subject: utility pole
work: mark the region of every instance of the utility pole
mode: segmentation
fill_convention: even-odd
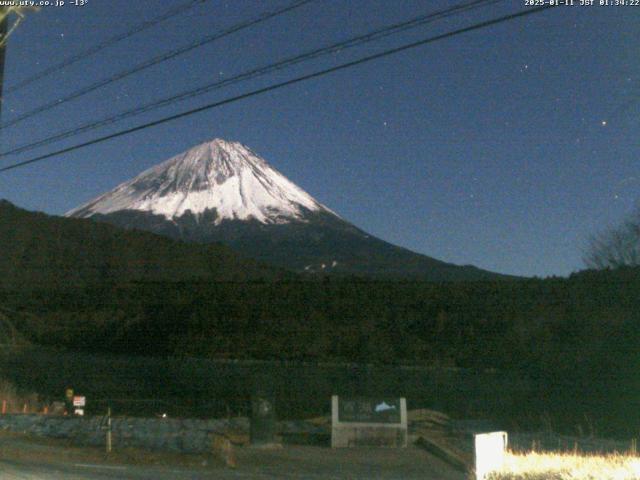
[[[16,7],[0,6],[0,121],[1,119],[2,108],[4,101],[3,89],[4,87],[4,76],[7,42],[8,38],[23,19],[26,11],[38,11],[40,7]],[[12,14],[17,17],[12,24],[11,28],[9,28],[9,15]]]
[[[8,32],[8,7],[3,5],[0,9],[0,79],[0,119],[1,121],[2,110],[2,106],[4,102],[3,92],[5,63],[6,49],[7,44],[6,39]]]

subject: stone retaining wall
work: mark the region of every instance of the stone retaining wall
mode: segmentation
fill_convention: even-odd
[[[186,453],[197,453],[210,451],[212,435],[222,434],[243,443],[248,438],[249,422],[247,418],[220,419],[201,420],[197,419],[189,419],[116,417],[111,419],[113,446],[118,447],[138,447],[156,450],[163,450]],[[29,414],[0,416],[0,430],[32,434],[36,436],[67,439],[79,445],[92,446],[105,446],[106,432],[104,428],[104,417],[64,417]]]

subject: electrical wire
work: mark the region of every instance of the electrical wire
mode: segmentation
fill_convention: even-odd
[[[124,32],[114,36],[104,41],[78,53],[31,76],[19,83],[6,88],[5,95],[19,90],[33,83],[89,57],[94,55],[107,48],[119,42],[155,26],[171,18],[186,12],[195,6],[206,2],[209,0],[190,0],[187,2],[179,5],[152,19],[136,25]]]
[[[21,145],[0,153],[0,158],[31,150],[108,125],[166,106],[244,81],[258,77],[293,66],[297,64],[368,43],[374,41],[445,18],[475,9],[504,1],[505,0],[475,0],[438,11],[421,15],[404,22],[394,24],[323,47],[290,57],[268,65],[246,71],[228,78],[207,84],[197,88],[184,91],[127,111],[69,129],[37,141]]]
[[[12,126],[43,112],[47,111],[118,81],[151,67],[159,64],[237,32],[253,26],[280,15],[289,12],[315,0],[296,0],[285,7],[264,13],[255,18],[241,22],[221,31],[207,36],[193,43],[152,58],[127,70],[117,73],[109,77],[87,86],[64,97],[45,104],[18,116],[7,122],[0,123],[0,129]]]
[[[0,168],[0,173],[38,162],[112,139],[166,123],[232,103],[326,75],[415,48],[441,40],[449,38],[465,33],[481,29],[541,12],[554,7],[553,5],[545,5],[481,22],[476,24],[394,48],[335,66],[308,74],[245,93],[160,119],[130,128],[40,156]]]

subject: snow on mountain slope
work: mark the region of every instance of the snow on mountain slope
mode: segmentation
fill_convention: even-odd
[[[124,210],[134,210],[161,215],[170,220],[181,216],[188,211],[196,215],[215,208],[217,213],[215,224],[219,224],[224,220],[245,220],[254,219],[265,224],[287,223],[293,220],[304,220],[304,211],[334,213],[286,178],[249,149],[239,143],[216,139],[197,146],[145,171],[131,180],[121,184],[111,191],[67,213],[66,216],[89,217],[95,214],[107,214]]]
[[[150,169],[86,204],[68,212],[67,216],[91,218],[127,229],[145,230],[190,243],[222,243],[249,258],[297,272],[366,276],[373,278],[416,279],[433,281],[476,280],[500,278],[500,276],[471,266],[456,266],[391,244],[366,233],[337,215],[287,179],[249,149],[239,143],[216,139],[197,146]]]

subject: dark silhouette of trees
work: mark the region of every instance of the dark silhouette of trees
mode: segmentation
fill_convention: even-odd
[[[614,269],[626,267],[636,267],[640,266],[640,207],[631,216],[620,225],[616,227],[610,228],[592,237],[584,257],[584,261],[588,268],[600,270],[609,268]]]

